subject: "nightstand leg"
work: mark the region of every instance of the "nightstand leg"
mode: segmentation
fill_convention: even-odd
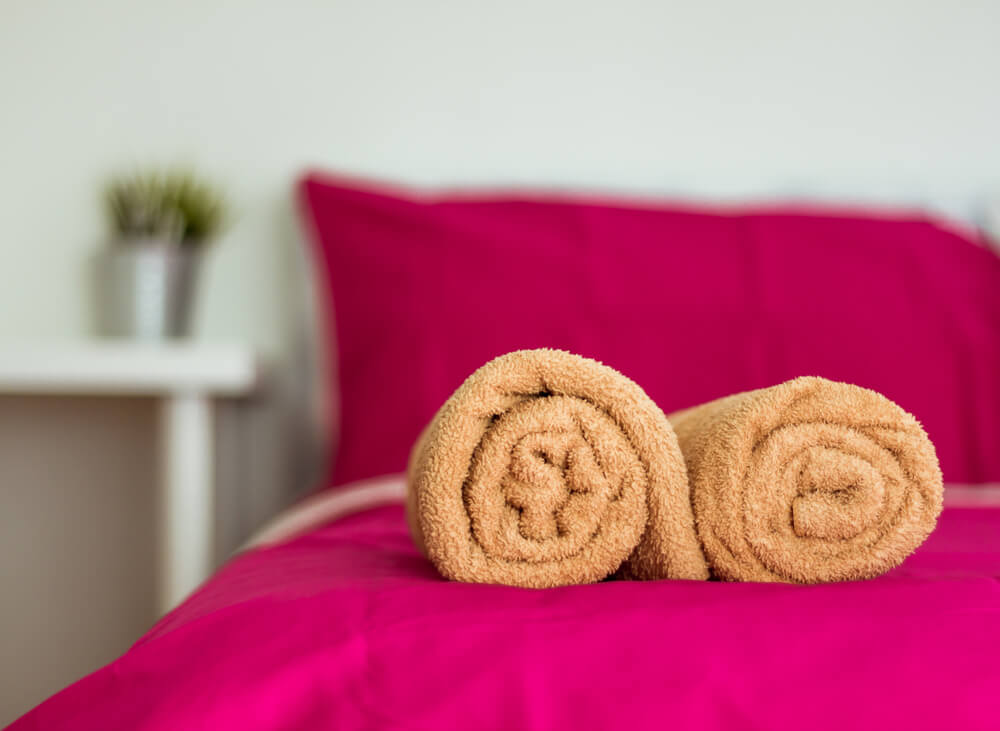
[[[162,428],[162,481],[159,607],[163,614],[178,604],[207,577],[212,567],[214,542],[214,490],[213,427],[211,401],[207,394],[198,392],[184,392],[170,395],[163,401]]]

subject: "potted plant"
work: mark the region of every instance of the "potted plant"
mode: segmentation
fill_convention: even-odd
[[[99,330],[104,335],[150,339],[183,336],[190,333],[195,283],[203,251],[221,229],[226,216],[225,199],[219,190],[188,172],[172,171],[143,173],[114,178],[104,191],[104,202],[111,229],[111,244],[97,256],[97,297]]]

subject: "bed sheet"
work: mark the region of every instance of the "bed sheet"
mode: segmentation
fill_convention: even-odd
[[[1000,508],[948,506],[931,538],[900,568],[877,580],[817,586],[681,581],[603,583],[542,590],[445,582],[414,548],[407,533],[398,484],[385,483],[347,509],[310,511],[318,526],[302,516],[273,528],[155,626],[127,654],[57,695],[15,723],[12,729],[529,729],[533,728],[812,729],[1000,729]]]

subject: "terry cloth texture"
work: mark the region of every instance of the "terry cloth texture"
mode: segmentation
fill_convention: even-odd
[[[805,376],[773,387],[734,395],[669,416],[687,463],[698,534],[714,575],[729,580],[817,583],[875,577],[900,564],[932,531],[942,507],[942,477],[933,445],[916,419],[882,395],[864,388]]]
[[[627,563],[625,572],[636,577],[707,579],[708,572],[695,532],[683,459],[667,418],[634,382],[598,362],[556,349],[514,351],[491,361],[472,374],[439,410],[412,450],[408,472],[407,514],[414,540],[443,576],[455,580],[539,588],[600,581]]]

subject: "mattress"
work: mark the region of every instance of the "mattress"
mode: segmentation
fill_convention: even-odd
[[[14,724],[13,729],[523,729],[540,728],[996,729],[1000,724],[1000,520],[996,489],[953,489],[936,531],[901,567],[876,580],[815,586],[681,581],[603,583],[541,590],[445,582],[412,546],[399,500],[404,487],[397,478],[369,483],[307,503],[268,528],[189,599],[165,617],[119,659],[63,691]]]

